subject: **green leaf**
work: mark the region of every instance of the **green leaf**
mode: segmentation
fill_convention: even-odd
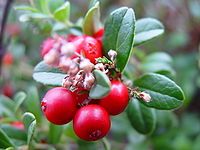
[[[3,149],[10,147],[15,147],[13,143],[4,131],[0,128],[0,148],[5,148]]]
[[[167,53],[161,52],[155,52],[157,53],[153,53],[149,55],[145,58],[141,64],[141,68],[145,73],[150,72],[154,72],[160,74],[162,74],[171,78],[175,76],[175,72],[173,68],[172,67],[172,59]]]
[[[19,5],[21,6],[15,6],[14,9],[16,10],[20,10],[33,12],[37,12],[39,11],[35,8],[29,6],[23,5]]]
[[[151,108],[146,107],[145,105],[141,103],[136,99],[132,99],[128,106],[127,113],[127,115],[132,126],[139,132],[143,134],[148,134],[152,133],[152,132],[155,128],[156,123],[156,119],[155,110]]]
[[[55,125],[51,123],[49,125],[49,133],[48,137],[51,144],[55,144],[59,143],[60,140],[63,132],[63,126],[59,125]]]
[[[25,131],[14,127],[10,125],[2,124],[0,127],[10,138],[20,140],[26,141],[27,140]]]
[[[29,14],[24,14],[19,17],[19,20],[22,22],[27,22],[31,20],[32,19],[40,20],[49,19],[50,17],[50,16],[40,13],[27,13]]]
[[[43,13],[49,14],[50,13],[48,5],[49,1],[50,0],[39,0],[40,7]]]
[[[3,95],[0,95],[0,116],[14,117],[15,115],[13,109],[15,107],[15,103],[9,98]]]
[[[40,107],[40,99],[38,93],[38,91],[36,87],[33,86],[27,89],[27,97],[25,103],[26,107],[29,112],[33,113],[36,118],[37,122],[40,123],[41,121],[42,113]]]
[[[23,119],[24,125],[26,129],[27,133],[27,144],[30,145],[33,138],[36,126],[36,121],[35,117],[32,113],[26,112],[25,114],[24,112]]]
[[[54,14],[54,18],[59,21],[64,22],[68,21],[70,16],[70,4],[67,0],[64,4],[57,9],[55,10]]]
[[[99,99],[106,96],[110,91],[111,87],[111,84],[109,79],[107,75],[101,71],[99,70],[94,70],[93,72],[95,76],[96,82],[91,89],[89,93],[90,98],[95,99]]]
[[[140,19],[136,21],[136,30],[135,34],[136,33],[135,37],[134,46],[137,46],[154,38],[158,36],[159,36],[164,33],[164,28],[163,24],[159,21],[155,19],[151,18],[142,18],[144,19]]]
[[[144,102],[143,102],[146,106],[151,107],[158,109],[165,109],[163,110],[173,109],[178,107],[182,105],[184,98],[184,94],[181,88],[173,81],[166,77],[165,76],[153,73],[148,73],[139,78],[134,81],[134,85],[140,88],[150,94],[151,98],[151,101],[146,103]]]
[[[19,108],[25,99],[26,98],[26,94],[23,92],[19,92],[15,95],[14,99],[15,105],[14,112],[16,112]]]
[[[83,24],[83,33],[87,35],[91,35],[92,36],[93,34],[97,32],[100,27],[101,23],[100,22],[100,13],[99,2],[96,2],[96,4],[88,10],[88,11],[84,19]]]
[[[62,85],[62,81],[66,75],[67,74],[63,74],[61,71],[46,64],[43,61],[36,65],[36,67],[34,69],[33,78],[38,82],[45,84],[45,85],[60,86]]]
[[[133,9],[125,7],[122,7],[112,12],[108,18],[106,19],[105,28],[105,33],[103,38],[104,54],[107,55],[108,51],[111,50],[111,49],[116,51],[117,52],[116,65],[117,69],[118,69],[122,72],[124,69],[129,59],[131,52],[132,49],[135,29],[135,15]]]

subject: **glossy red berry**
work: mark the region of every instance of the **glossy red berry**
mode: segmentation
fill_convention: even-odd
[[[73,120],[73,127],[75,132],[77,136],[84,140],[90,141],[94,141],[103,138],[109,131],[111,124],[109,115],[105,109],[98,105],[92,104],[83,107],[78,110]]]
[[[102,57],[103,53],[102,55],[102,47],[100,43],[94,38],[90,36],[82,35],[84,36],[79,36],[75,38],[74,38],[73,42],[77,49],[76,50],[77,53],[82,54],[87,58],[93,63],[97,62],[96,61],[96,58]]]
[[[103,98],[99,101],[99,105],[103,107],[107,110],[110,115],[117,115],[124,111],[126,107],[128,104],[129,100],[129,96],[127,87],[120,81],[116,80],[112,80],[114,81],[111,81],[112,87],[111,85],[111,90],[107,96]]]
[[[74,92],[76,96],[77,105],[80,106],[85,102],[88,103],[86,101],[88,100],[89,102],[88,98],[89,100],[89,91],[88,91],[83,88],[79,88],[74,91]]]
[[[104,29],[102,28],[100,29],[92,36],[96,39],[101,43],[102,43],[103,33],[104,35]]]
[[[65,88],[61,87],[57,87],[48,91],[44,97],[41,103],[41,106],[44,113],[47,119],[51,122],[58,125],[66,124],[72,120],[77,110],[77,106],[75,94]]]
[[[56,41],[52,38],[50,38],[46,39],[42,44],[41,49],[41,56],[42,58],[52,49],[55,42]]]

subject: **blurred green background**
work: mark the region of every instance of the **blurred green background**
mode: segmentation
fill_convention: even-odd
[[[196,150],[200,149],[200,80],[199,70],[200,60],[199,54],[200,38],[200,1],[196,0],[109,0],[100,0],[101,4],[101,10],[102,14],[101,18],[103,23],[106,16],[113,10],[121,6],[125,6],[132,7],[135,11],[137,19],[144,17],[153,17],[161,21],[165,27],[165,34],[147,43],[140,47],[135,48],[134,54],[136,58],[141,58],[155,52],[165,52],[171,55],[173,62],[173,67],[175,71],[175,75],[171,78],[177,82],[184,90],[186,99],[184,105],[179,109],[172,112],[168,111],[156,111],[157,115],[157,121],[156,130],[150,135],[145,136],[138,133],[131,127],[124,114],[117,117],[113,118],[112,130],[108,136],[108,138],[111,143],[112,149],[117,150],[144,150],[149,149],[162,150]],[[20,23],[18,18],[20,14],[13,9],[14,6],[21,4],[26,4],[28,0],[16,0],[12,6],[6,27],[4,40],[7,45],[6,54],[11,54],[13,58],[13,63],[9,64],[3,63],[1,70],[0,85],[0,92],[4,95],[12,99],[17,92],[22,91],[28,94],[26,102],[22,107],[22,110],[39,113],[35,116],[41,116],[39,105],[39,101],[47,90],[49,88],[35,82],[32,78],[33,67],[41,60],[40,55],[40,46],[43,39],[49,36],[49,30],[48,25],[40,24],[39,28],[32,24],[24,23]],[[77,139],[72,132],[70,124],[64,127],[65,135],[61,137],[60,148],[68,146],[69,149],[94,149],[94,147],[102,149],[101,143],[86,143]],[[76,21],[79,17],[84,16],[88,8],[89,0],[71,0],[71,20]],[[33,98],[36,99],[36,108],[37,112],[29,106]],[[52,6],[61,4],[64,0],[52,0]],[[3,110],[4,104],[0,103],[0,117],[4,118]],[[45,135],[48,131],[44,130],[44,135],[37,140],[46,141]],[[6,119],[0,119],[1,127],[8,122]],[[0,96],[0,102],[7,98]],[[21,119],[20,111],[17,118]],[[56,142],[49,140],[50,144]],[[0,0],[0,6],[4,1]],[[0,14],[2,17],[2,10]],[[46,120],[41,120],[46,122],[48,124]]]

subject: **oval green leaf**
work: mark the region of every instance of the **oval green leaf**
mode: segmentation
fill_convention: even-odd
[[[15,104],[14,111],[16,112],[19,108],[25,99],[26,98],[26,94],[23,92],[19,92],[15,95],[14,100]]]
[[[27,132],[27,144],[30,145],[32,140],[33,140],[33,138],[36,126],[36,121],[35,116],[31,113],[27,112],[25,113],[24,113],[23,117],[23,121],[25,128]]]
[[[110,91],[111,88],[111,84],[109,79],[107,75],[101,71],[99,70],[94,70],[93,72],[95,76],[95,83],[91,89],[89,93],[89,97],[93,99],[99,99],[106,96]]]
[[[64,22],[68,21],[70,16],[70,5],[69,1],[66,1],[63,5],[56,9],[54,13],[54,18],[59,21]]]
[[[144,19],[140,19],[136,21],[136,28],[134,46],[137,46],[154,38],[159,36],[164,33],[164,28],[163,24],[159,21],[153,18],[142,18]]]
[[[7,124],[2,124],[0,127],[9,137],[13,139],[18,140],[26,141],[27,139],[26,132],[23,130],[19,129]]]
[[[59,143],[60,140],[63,132],[63,126],[59,125],[55,125],[51,123],[49,125],[49,133],[48,138],[51,144],[55,144]]]
[[[40,100],[37,88],[35,86],[31,86],[31,87],[27,89],[27,97],[25,101],[25,105],[27,110],[32,113],[33,113],[36,118],[37,123],[40,123],[42,118],[42,114],[41,109],[39,106],[40,106]]]
[[[0,148],[5,148],[3,149],[10,147],[15,147],[12,141],[11,140],[4,131],[0,128]]]
[[[33,79],[36,80],[36,81],[46,85],[58,86],[62,86],[62,81],[66,75],[67,74],[64,74],[59,70],[56,68],[54,68],[46,64],[43,61],[38,64],[37,64],[35,68],[34,67]]]
[[[184,98],[184,94],[181,88],[173,81],[166,77],[165,76],[153,73],[148,73],[139,78],[134,81],[134,85],[145,91],[150,94],[151,98],[151,101],[147,103],[143,102],[146,106],[151,107],[158,109],[160,109],[167,110],[176,108],[182,105]]]
[[[136,99],[132,99],[128,106],[127,111],[127,115],[130,122],[133,127],[139,132],[143,134],[148,134],[152,133],[152,132],[155,128],[156,123],[156,119],[155,110],[152,108],[147,107],[143,104],[141,103]]]
[[[83,32],[84,34],[92,36],[95,32],[97,32],[101,25],[100,20],[100,13],[99,2],[96,2],[94,6],[89,9],[84,19],[83,24]]]
[[[107,55],[108,51],[111,50],[111,49],[116,51],[117,52],[116,65],[117,69],[122,72],[124,69],[129,59],[131,52],[132,49],[135,30],[135,15],[133,9],[125,7],[122,7],[112,12],[106,20],[105,27],[105,33],[103,38],[104,54]]]

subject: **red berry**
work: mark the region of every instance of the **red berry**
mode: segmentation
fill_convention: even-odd
[[[77,36],[72,34],[68,34],[66,39],[68,42],[72,42]]]
[[[2,89],[2,94],[6,96],[11,98],[13,96],[14,90],[13,92],[13,87],[9,84],[5,84]]]
[[[2,61],[4,65],[12,65],[13,63],[13,55],[11,53],[7,52],[3,57],[3,60]]]
[[[71,121],[73,118],[77,110],[77,106],[75,94],[65,88],[61,87],[57,87],[48,91],[44,97],[41,103],[41,106],[44,113],[48,120],[53,123],[58,125],[62,125],[67,123]]]
[[[105,109],[98,105],[92,104],[83,107],[78,110],[73,120],[73,127],[75,132],[77,136],[84,140],[90,141],[94,141],[103,138],[109,131],[111,124],[109,115]]]
[[[129,99],[128,89],[127,88],[121,81],[120,81],[115,80],[111,81],[111,85],[112,84],[110,93],[105,97],[103,98],[99,101],[99,105],[103,107],[108,111],[110,115],[117,115],[124,111],[127,105],[128,105]]]
[[[102,57],[102,47],[100,43],[94,38],[89,36],[83,35],[84,36],[79,36],[74,39],[73,42],[75,45],[77,49],[76,50],[77,53],[82,54],[87,58],[93,63],[97,62],[96,61],[95,59],[101,57]]]
[[[89,92],[86,90],[82,88],[78,88],[78,89],[74,91],[74,92],[76,96],[76,100],[78,105],[80,105],[89,98]]]
[[[52,49],[55,42],[56,41],[52,38],[50,38],[46,39],[42,44],[41,49],[41,56],[42,58]]]
[[[100,29],[92,36],[96,39],[101,43],[102,43],[103,33],[104,35],[104,29],[102,28]]]
[[[24,124],[20,121],[13,121],[15,122],[11,122],[10,125],[18,129],[24,130]]]

